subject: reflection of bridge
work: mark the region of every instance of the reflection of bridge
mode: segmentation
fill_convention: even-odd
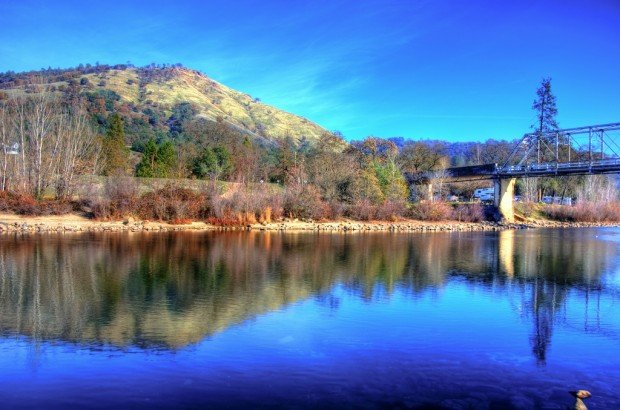
[[[596,125],[526,134],[518,142],[502,166],[495,163],[463,167],[456,167],[407,175],[410,184],[423,184],[428,186],[431,194],[433,180],[440,179],[455,182],[476,179],[490,179],[494,181],[495,203],[506,221],[514,221],[514,190],[516,178],[548,177],[574,175],[586,175],[620,173],[620,136],[613,136],[609,133],[620,131],[620,122],[610,124]]]

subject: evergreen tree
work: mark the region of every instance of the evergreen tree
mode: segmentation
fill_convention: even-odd
[[[158,148],[156,142],[152,138],[147,141],[144,147],[143,155],[141,160],[136,169],[136,176],[141,177],[155,177],[157,164]]]
[[[174,147],[170,140],[164,142],[158,147],[156,163],[157,163],[157,171],[158,177],[166,178],[169,177],[176,160],[176,155]]]
[[[113,175],[117,175],[125,173],[129,162],[129,150],[125,143],[125,139],[124,124],[122,118],[117,114],[113,114],[109,119],[109,128],[102,142],[103,162],[103,174],[108,176]]]
[[[166,141],[159,145],[151,137],[145,145],[142,159],[136,168],[136,176],[141,177],[147,177],[164,178],[168,177],[175,161],[175,152],[173,144],[169,141]]]
[[[195,159],[192,166],[192,174],[201,179],[207,178],[217,167],[217,158],[215,154],[211,148],[207,148],[203,150],[200,156]]]
[[[537,122],[531,126],[539,136],[536,141],[537,147],[537,162],[554,161],[556,156],[547,148],[554,145],[554,137],[546,137],[542,134],[559,129],[556,118],[557,114],[556,99],[552,92],[551,85],[551,78],[544,78],[540,86],[537,90],[537,99],[533,102],[532,109],[536,112]],[[537,200],[540,201],[545,191],[551,191],[555,192],[557,187],[554,179],[537,181]]]
[[[232,162],[230,153],[225,147],[217,146],[213,148],[207,148],[202,152],[200,156],[195,159],[192,168],[192,173],[197,177],[202,179],[204,178],[211,177],[217,179],[229,173],[232,169]]]
[[[537,90],[537,98],[533,103],[532,108],[536,113],[537,119],[537,123],[531,126],[540,134],[550,131],[557,130],[558,128],[558,124],[556,120],[557,113],[556,98],[553,94],[551,88],[551,78],[543,78],[541,85]]]
[[[402,172],[398,167],[395,162],[389,162],[381,163],[375,160],[372,164],[371,168],[374,173],[382,193],[386,199],[395,200],[405,200],[409,195],[409,190]]]

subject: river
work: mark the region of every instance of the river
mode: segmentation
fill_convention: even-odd
[[[132,233],[0,236],[0,408],[196,408],[565,408],[573,402],[568,390],[587,389],[594,395],[586,402],[592,408],[620,408],[617,388],[620,384],[620,229],[607,228],[459,233],[393,234],[389,233],[344,234],[233,232]]]

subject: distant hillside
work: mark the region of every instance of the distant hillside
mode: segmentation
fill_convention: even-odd
[[[118,112],[125,120],[127,134],[130,142],[143,141],[151,137],[160,137],[167,134],[173,138],[180,136],[184,124],[201,119],[211,122],[218,121],[262,141],[277,141],[290,136],[295,142],[302,140],[313,141],[326,130],[309,120],[262,103],[259,99],[232,89],[209,78],[200,72],[177,65],[169,66],[151,65],[139,68],[129,65],[81,65],[70,69],[48,69],[23,73],[6,72],[0,74],[0,99],[36,92],[34,84],[43,82],[49,90],[64,98],[72,98],[79,94],[87,100],[89,111],[101,127],[105,128],[107,119],[111,113]]]

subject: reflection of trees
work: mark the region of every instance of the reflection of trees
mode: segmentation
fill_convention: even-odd
[[[392,293],[396,288],[415,293],[442,286],[448,275],[460,275],[475,286],[491,286],[500,290],[508,281],[532,292],[531,301],[526,303],[535,323],[532,339],[534,354],[542,363],[550,341],[556,309],[564,303],[568,289],[576,284],[595,284],[601,272],[612,262],[615,252],[613,245],[584,237],[577,240],[552,240],[540,233],[459,234],[393,235],[388,234],[330,235],[232,232],[228,233],[192,233],[61,236],[37,236],[13,240],[3,237],[0,249],[0,332],[23,334],[39,339],[60,339],[84,343],[106,343],[118,345],[181,347],[249,319],[314,295],[325,296],[335,283],[341,283],[350,291],[370,300],[378,290]],[[330,304],[337,307],[337,301],[328,298]]]
[[[556,230],[558,231],[527,232],[523,238],[514,244],[515,250],[514,265],[519,277],[526,279],[524,285],[531,294],[530,301],[525,304],[532,316],[533,329],[530,338],[533,353],[538,363],[544,365],[546,361],[547,351],[551,343],[552,333],[558,312],[565,303],[570,289],[579,286],[587,289],[599,286],[598,281],[600,274],[613,263],[616,253],[614,244],[597,240],[589,230],[574,230],[570,231]]]
[[[532,336],[530,338],[532,349],[538,363],[542,365],[546,364],[546,358],[547,350],[551,342],[554,320],[554,314],[556,309],[564,299],[566,293],[563,287],[558,288],[557,284],[544,281],[536,278],[532,287],[533,299],[531,304],[531,308],[533,312],[534,327]]]

